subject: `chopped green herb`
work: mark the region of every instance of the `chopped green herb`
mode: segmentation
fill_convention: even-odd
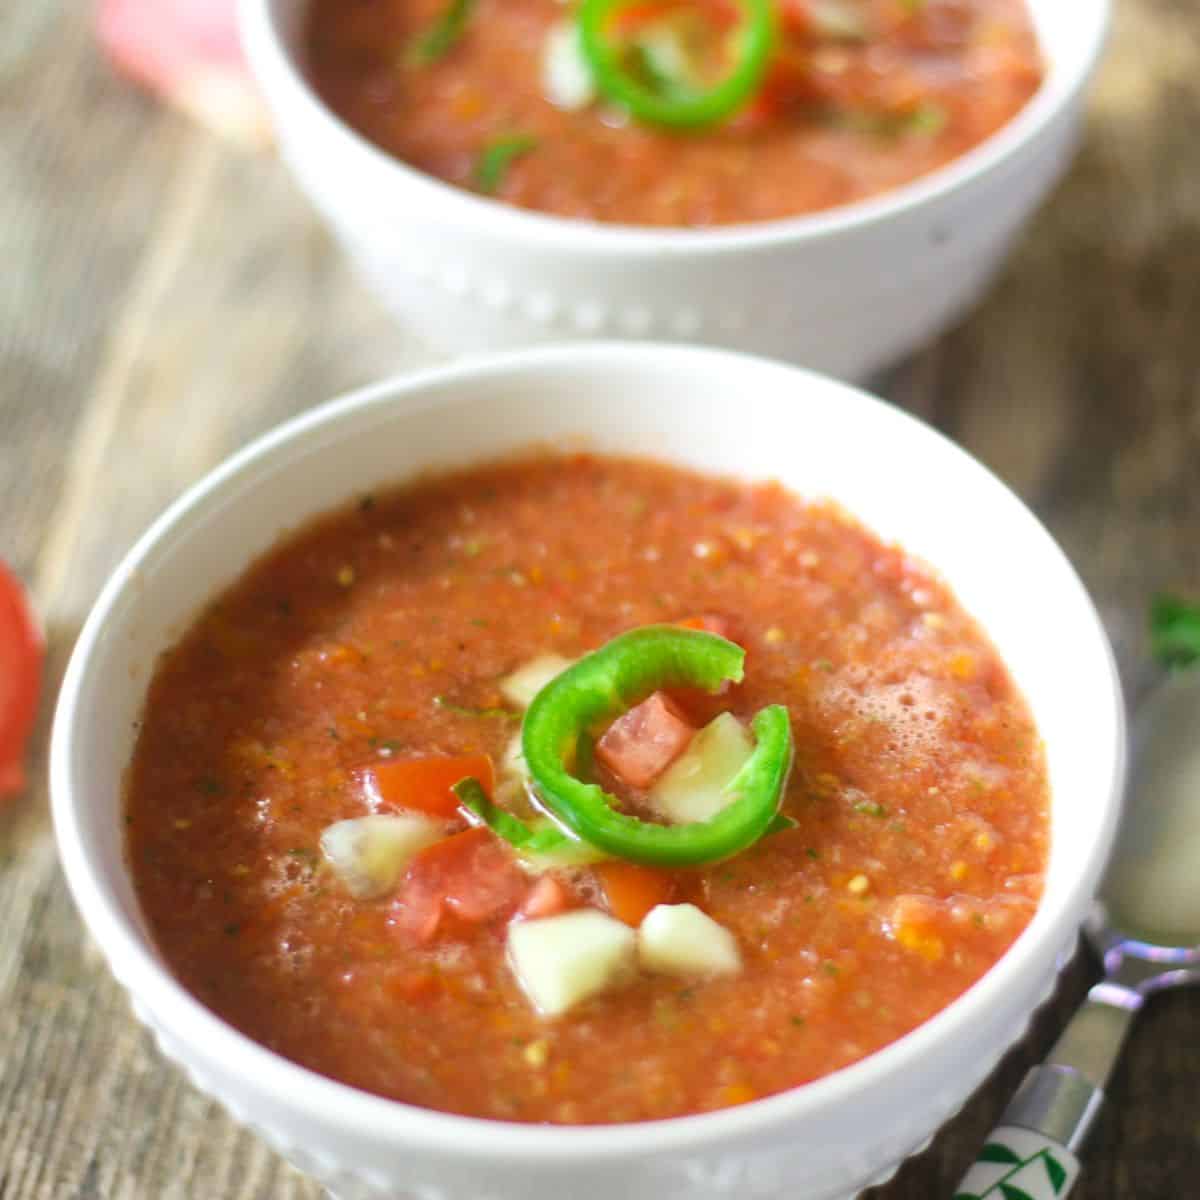
[[[948,120],[948,115],[945,109],[939,105],[926,102],[905,118],[901,124],[901,132],[933,136],[942,131]]]
[[[814,860],[819,860],[821,856],[819,851],[815,848],[809,847],[806,851],[808,857]]]
[[[680,1018],[678,1013],[668,998],[663,997],[655,1001],[653,1009],[653,1016],[656,1023],[666,1029],[672,1029],[678,1026]]]
[[[379,749],[390,754],[402,751],[405,747],[403,742],[393,739],[385,739],[376,743]]]
[[[836,976],[839,972],[839,968],[837,964],[829,960],[825,960],[822,965],[825,973],[831,976]]]
[[[407,50],[407,59],[419,65],[427,65],[442,58],[461,38],[475,5],[475,0],[449,0],[446,6],[432,25],[411,42]]]
[[[510,166],[516,159],[533,150],[537,144],[537,138],[524,134],[513,134],[496,139],[483,149],[475,166],[474,180],[477,190],[486,194],[492,194],[499,190]]]
[[[829,113],[828,120],[835,127],[877,138],[895,138],[910,134],[934,136],[944,128],[948,120],[948,114],[944,108],[934,103],[925,103],[908,112],[881,111],[865,109],[840,109]]]
[[[236,936],[240,930],[240,925],[237,923],[231,923],[224,926],[224,933],[228,936]]]
[[[519,714],[501,707],[475,707],[462,705],[443,695],[438,695],[433,698],[434,705],[443,710],[457,715],[484,718],[493,718],[514,720],[519,718]]]
[[[812,665],[815,669],[827,673],[834,671],[834,664],[827,658],[822,658],[814,661]]]
[[[474,626],[482,628],[488,627],[488,623],[485,619],[479,618],[473,618],[470,623]]]
[[[877,802],[864,800],[855,803],[853,807],[855,812],[879,818],[887,817],[887,809],[881,804]]]
[[[215,776],[209,775],[205,775],[198,779],[196,785],[198,789],[202,794],[212,796],[221,794],[224,790],[223,784]]]
[[[793,1015],[791,1018],[792,1025],[796,1027],[803,1027],[806,1023],[804,1017],[797,1015]]]
[[[1161,665],[1168,668],[1187,667],[1200,660],[1200,606],[1168,594],[1156,596],[1152,602],[1149,621],[1152,654]]]
[[[358,503],[358,510],[364,513],[372,511],[376,505],[375,497],[371,494],[365,494],[360,499]]]
[[[327,735],[333,740],[340,741],[340,735],[335,727],[331,726],[327,728]]]

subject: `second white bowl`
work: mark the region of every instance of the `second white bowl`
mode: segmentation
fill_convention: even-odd
[[[364,279],[401,320],[435,345],[450,350],[484,349],[584,337],[625,337],[688,340],[765,354],[857,380],[903,356],[957,319],[992,279],[1013,239],[1072,159],[1085,85],[1097,62],[1107,26],[1110,0],[1028,0],[1047,57],[1048,77],[1030,104],[996,135],[943,169],[881,197],[806,217],[694,231],[604,225],[531,213],[448,185],[404,164],[362,139],[324,106],[305,79],[299,46],[308,0],[241,0],[243,35],[251,65],[273,114],[283,154],[305,191],[336,232]]]

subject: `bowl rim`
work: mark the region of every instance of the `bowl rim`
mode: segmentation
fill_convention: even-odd
[[[1083,90],[1103,51],[1111,24],[1113,0],[1081,0],[1091,18],[1085,28],[1088,41],[1076,57],[1074,71],[1063,74],[1054,55],[1045,54],[1049,70],[1037,92],[1013,118],[982,142],[942,166],[899,187],[865,199],[808,214],[703,228],[659,227],[569,218],[526,209],[455,186],[405,163],[360,135],[322,101],[284,43],[272,14],[273,0],[239,0],[238,17],[241,41],[247,61],[271,107],[295,109],[301,123],[336,145],[351,165],[413,191],[446,216],[474,226],[491,227],[496,236],[588,252],[720,255],[814,241],[870,228],[956,194],[1003,169],[1021,150],[1038,139]],[[1032,10],[1061,0],[1027,0]]]
[[[122,559],[99,594],[76,643],[61,686],[51,733],[50,766],[51,809],[60,858],[74,901],[117,979],[173,1036],[202,1047],[195,1056],[235,1073],[288,1108],[300,1107],[325,1127],[388,1144],[414,1144],[462,1160],[516,1162],[539,1167],[672,1152],[708,1152],[731,1141],[764,1135],[861,1094],[875,1077],[896,1077],[996,1005],[1029,962],[1060,954],[1072,937],[1096,888],[1115,833],[1125,763],[1125,716],[1115,658],[1094,605],[1064,552],[1018,497],[971,455],[933,427],[862,390],[803,368],[735,351],[666,343],[588,342],[502,352],[412,371],[344,394],[260,434],[189,488],[158,517]],[[403,417],[453,402],[455,386],[527,383],[567,365],[573,370],[646,371],[674,361],[684,368],[733,366],[750,373],[786,375],[791,384],[824,391],[838,405],[853,405],[885,427],[918,426],[926,436],[991,479],[1031,518],[1027,528],[1056,556],[1112,683],[1106,702],[1112,735],[1108,795],[1096,799],[1103,808],[1087,870],[1064,886],[1053,913],[1042,900],[1033,919],[1011,947],[974,985],[909,1033],[857,1062],[807,1084],[739,1106],[692,1116],[611,1125],[545,1126],[450,1114],[380,1097],[320,1075],[264,1047],[225,1022],[179,983],[104,881],[81,826],[84,788],[77,788],[72,744],[85,682],[105,638],[109,620],[129,592],[143,588],[142,566],[200,510],[248,472],[308,437],[368,409]]]

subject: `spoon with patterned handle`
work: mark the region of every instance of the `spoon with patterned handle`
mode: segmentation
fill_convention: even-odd
[[[1133,1020],[1149,997],[1164,989],[1200,982],[1200,670],[1171,677],[1153,693],[1140,712],[1135,732],[1133,767],[1124,815],[1112,862],[1085,928],[1086,937],[1102,961],[1105,977],[1093,987],[1042,1065],[1032,1068],[954,1195],[952,1200],[1061,1200],[1071,1191],[1080,1171],[1079,1152],[1103,1102],[1105,1086]]]

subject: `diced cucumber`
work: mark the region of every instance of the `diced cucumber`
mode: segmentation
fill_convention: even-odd
[[[445,836],[443,824],[415,815],[372,814],[367,816],[341,821],[327,827],[320,836],[321,848],[334,873],[355,898],[366,899],[381,895],[395,887],[409,861],[420,851]]]
[[[517,707],[526,709],[541,689],[574,661],[557,654],[544,654],[531,660],[500,681],[499,689],[504,698]]]
[[[644,917],[637,934],[639,959],[643,968],[654,972],[683,976],[737,974],[741,969],[741,958],[737,943],[732,933],[692,904],[657,905]]]
[[[574,111],[587,107],[596,97],[595,81],[582,49],[577,22],[573,21],[560,21],[551,27],[544,41],[541,63],[541,78],[543,93],[548,101],[561,110]]]
[[[648,802],[667,821],[681,824],[708,820],[736,798],[725,790],[754,750],[753,737],[738,719],[729,713],[722,713],[696,734],[686,750],[658,779],[648,793]]]
[[[636,971],[636,934],[628,926],[595,909],[584,909],[538,920],[520,921],[511,924],[508,936],[508,959],[518,981],[538,1012],[547,1017],[557,1016],[587,998],[629,980]]]

